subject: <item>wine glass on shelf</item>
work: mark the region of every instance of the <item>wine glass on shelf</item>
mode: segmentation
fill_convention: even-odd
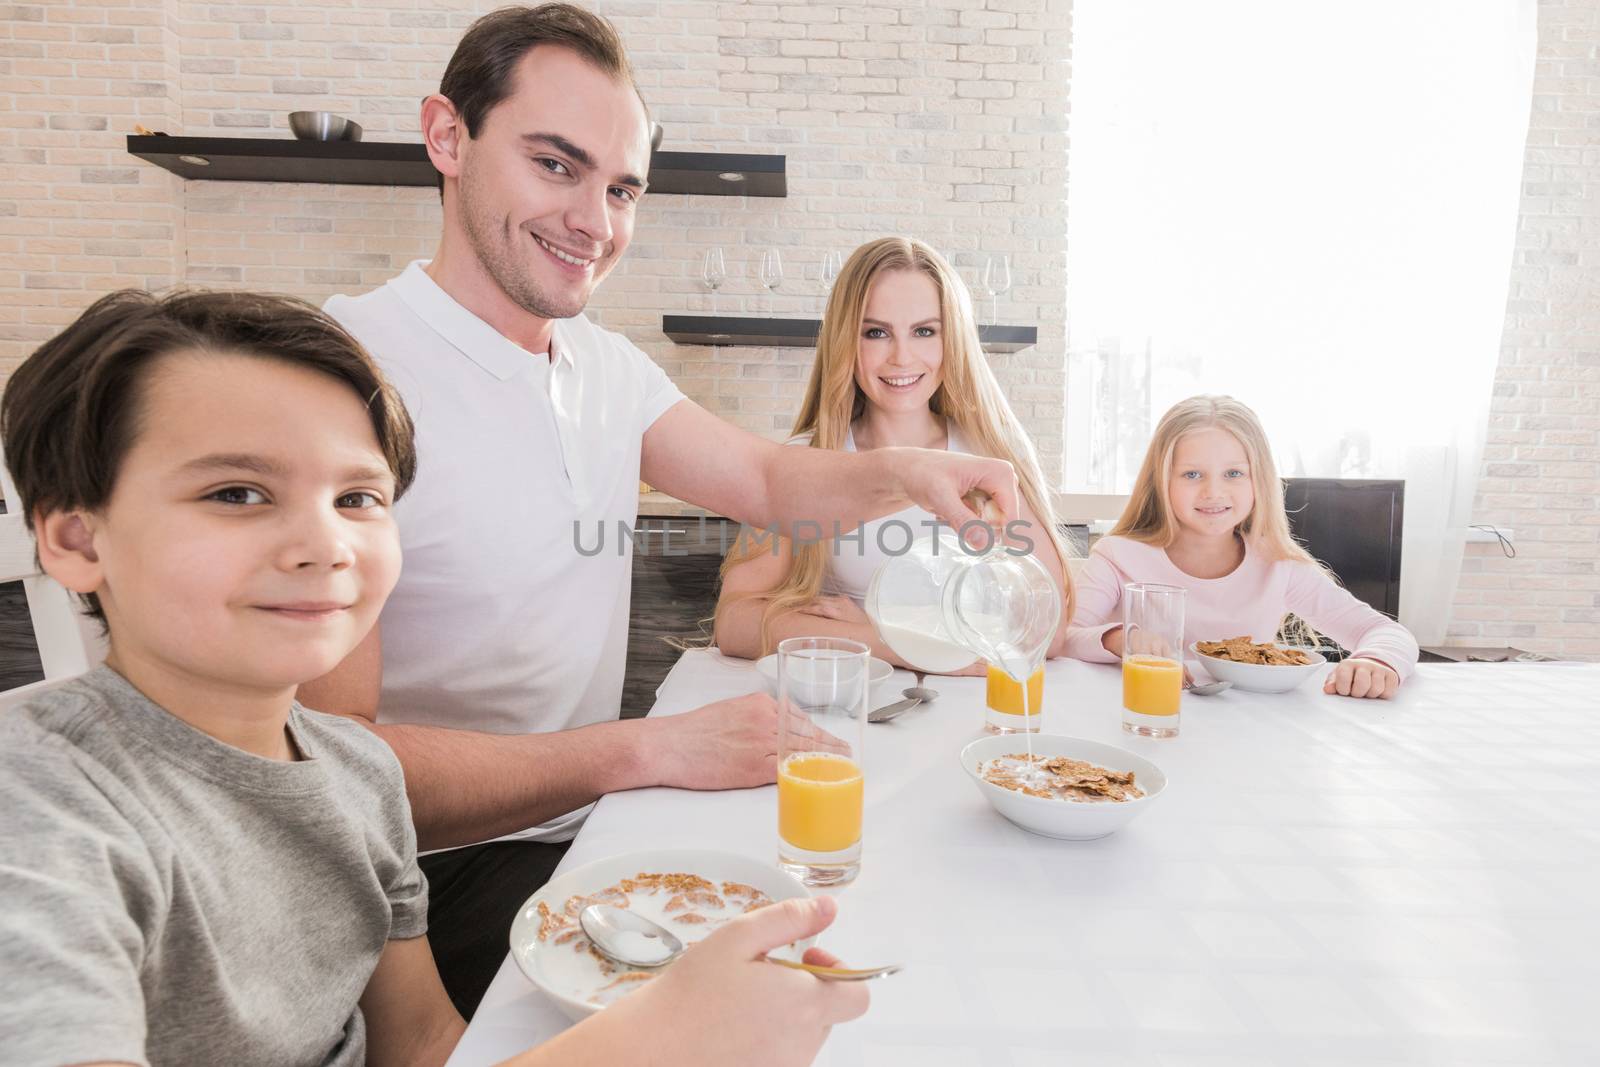
[[[833,286],[842,268],[842,254],[836,250],[829,250],[824,255],[821,266],[821,278],[823,285],[822,303],[824,312]]]
[[[726,282],[727,272],[723,249],[718,245],[707,250],[702,266],[702,281],[710,292],[711,311],[714,316],[716,312],[716,291]]]
[[[759,280],[768,291],[768,315],[772,314],[775,295],[783,280],[783,267],[779,248],[770,247],[762,252],[759,264]]]
[[[997,299],[999,295],[1007,291],[1011,285],[1011,271],[1008,255],[996,253],[988,256],[983,273],[983,285],[985,290],[991,296],[991,322],[998,323]]]

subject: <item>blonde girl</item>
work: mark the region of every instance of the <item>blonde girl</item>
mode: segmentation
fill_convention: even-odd
[[[1063,566],[1064,550],[1033,446],[1006,401],[980,347],[969,294],[948,263],[926,243],[893,236],[869,242],[852,253],[833,287],[822,323],[816,357],[790,443],[797,446],[858,451],[893,446],[945,449],[1009,460],[1016,469],[1021,492],[1019,532],[1031,543],[1063,594],[1063,626],[1051,655],[1064,649],[1065,621],[1071,617],[1071,588]],[[839,636],[867,643],[875,656],[908,667],[882,643],[861,605],[876,566],[915,536],[927,534],[935,517],[915,506],[834,538],[832,530],[783,538],[747,530],[724,562],[714,635],[722,652],[755,659],[789,636]],[[983,673],[981,663],[964,673]]]
[[[1253,411],[1228,396],[1197,396],[1176,404],[1159,422],[1124,513],[1112,532],[1098,542],[1077,578],[1078,601],[1067,636],[1068,655],[1093,662],[1114,662],[1122,656],[1121,601],[1125,582],[1160,582],[1186,588],[1186,643],[1248,634],[1255,642],[1271,640],[1289,611],[1354,653],[1328,673],[1324,692],[1356,697],[1387,698],[1415,666],[1419,646],[1406,628],[1362,603],[1337,584],[1290,535],[1280,483],[1265,434]]]

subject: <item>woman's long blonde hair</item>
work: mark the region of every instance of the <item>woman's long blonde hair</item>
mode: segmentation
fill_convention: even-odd
[[[1063,618],[1071,618],[1073,591],[1064,545],[1032,442],[1012,411],[982,351],[968,289],[943,257],[926,243],[909,238],[887,236],[857,247],[843,266],[827,301],[813,367],[791,436],[810,435],[810,448],[842,449],[852,423],[863,414],[867,401],[855,380],[861,328],[871,284],[888,271],[918,271],[931,278],[940,296],[942,352],[941,383],[929,401],[930,409],[954,425],[978,454],[1010,461],[1016,469],[1022,496],[1046,529],[1047,539],[1061,563],[1065,598]],[[761,627],[761,651],[770,652],[770,622],[816,599],[822,588],[831,541],[812,541],[795,548],[793,565],[782,585],[759,595],[767,600]],[[722,564],[722,574],[760,552],[783,548],[746,530]]]
[[[1178,525],[1172,509],[1168,491],[1177,443],[1189,433],[1219,427],[1236,438],[1244,448],[1250,468],[1254,494],[1253,509],[1236,528],[1251,549],[1269,560],[1294,560],[1316,563],[1310,555],[1291,535],[1284,504],[1284,495],[1266,435],[1254,411],[1230,396],[1201,395],[1177,403],[1163,415],[1153,435],[1125,510],[1110,534],[1165,548],[1176,540]]]

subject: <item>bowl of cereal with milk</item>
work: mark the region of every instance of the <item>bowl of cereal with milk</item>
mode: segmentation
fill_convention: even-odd
[[[524,902],[510,929],[510,952],[521,972],[571,1020],[578,1021],[640,987],[668,968],[632,969],[602,956],[586,939],[577,919],[580,911],[589,904],[602,903],[626,908],[668,928],[688,945],[698,941],[734,917],[784,899],[810,897],[809,889],[771,864],[733,853],[707,850],[643,850],[596,861],[558,875]],[[807,939],[770,954],[798,960],[815,939]]]
[[[1245,635],[1218,641],[1196,641],[1190,647],[1205,671],[1218,681],[1228,681],[1239,690],[1262,693],[1284,693],[1296,688],[1318,673],[1327,660],[1319,653],[1304,648],[1280,647],[1271,642],[1255,643]]]
[[[983,736],[965,746],[959,759],[982,796],[1004,817],[1028,832],[1065,840],[1092,840],[1116,832],[1148,809],[1165,790],[1168,778],[1155,764],[1141,756],[1109,744],[1064,735],[1032,734],[1030,751],[1026,735]]]

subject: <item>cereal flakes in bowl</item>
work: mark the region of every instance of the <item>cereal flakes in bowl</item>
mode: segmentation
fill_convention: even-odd
[[[667,969],[631,970],[600,955],[584,937],[576,916],[591,902],[627,907],[671,930],[690,945],[736,916],[777,901],[811,896],[802,884],[773,865],[734,853],[706,850],[644,850],[602,859],[560,874],[526,900],[513,922],[509,934],[511,954],[521,972],[571,1020],[580,1020],[643,985]],[[809,939],[773,953],[797,960],[814,939]]]
[[[1065,840],[1089,840],[1115,833],[1149,808],[1167,787],[1167,776],[1150,760],[1114,745],[1064,735],[1038,734],[1033,735],[1033,765],[1028,765],[1026,739],[1019,735],[986,736],[970,742],[961,752],[962,766],[986,800],[1004,817],[1029,832]]]
[[[1220,641],[1196,641],[1190,647],[1201,667],[1215,679],[1229,682],[1239,690],[1262,693],[1281,693],[1293,690],[1318,673],[1327,661],[1321,654],[1307,649],[1277,646],[1273,642],[1255,643],[1247,637],[1235,637]]]

